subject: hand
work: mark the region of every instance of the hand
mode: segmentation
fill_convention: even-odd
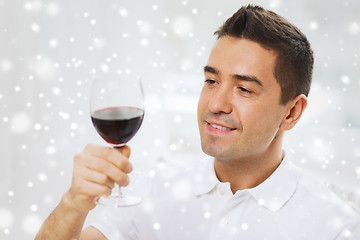
[[[121,149],[117,149],[109,147],[100,146],[92,144],[88,144],[82,152],[75,155],[74,160],[72,183],[69,191],[65,194],[64,199],[79,211],[89,211],[95,207],[95,198],[99,196],[109,196],[111,193],[115,182],[120,186],[127,186],[129,183],[129,177],[126,175],[132,171],[132,166],[129,160],[131,149],[127,146],[122,147]]]

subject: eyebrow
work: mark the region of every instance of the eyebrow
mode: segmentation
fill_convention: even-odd
[[[239,74],[232,74],[231,77],[238,80],[253,82],[257,84],[262,87],[263,87],[263,85],[261,81],[255,76]],[[217,69],[213,67],[206,65],[204,68],[204,72],[208,72],[213,74],[220,75],[220,71]]]

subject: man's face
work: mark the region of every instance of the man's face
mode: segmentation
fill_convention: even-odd
[[[210,55],[205,71],[205,81],[198,104],[198,122],[202,148],[205,153],[221,160],[236,160],[259,156],[267,152],[277,134],[280,125],[286,114],[286,107],[280,104],[281,89],[273,74],[277,54],[250,40],[228,37],[221,37],[217,42]]]

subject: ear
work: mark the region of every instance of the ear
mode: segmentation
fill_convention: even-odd
[[[300,119],[307,105],[307,99],[305,95],[304,94],[300,94],[295,98],[288,103],[287,106],[287,111],[285,116],[279,128],[286,131],[292,129],[297,123]]]

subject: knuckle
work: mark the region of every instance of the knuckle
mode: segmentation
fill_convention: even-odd
[[[94,148],[94,144],[89,143],[85,146],[84,151],[89,151]]]
[[[109,188],[104,186],[104,188],[103,186],[100,190],[100,195],[105,196],[109,196],[111,193],[111,189],[109,189]]]
[[[103,149],[103,153],[102,153],[104,157],[108,158],[111,157],[113,149],[112,148],[104,147]]]
[[[73,160],[75,164],[76,163],[81,162],[83,158],[83,154],[81,153],[76,153],[74,156]]]
[[[79,160],[80,157],[81,159],[81,153],[77,153],[74,155],[74,159],[75,161]]]
[[[103,172],[107,170],[107,167],[106,160],[101,159],[97,159],[94,164],[94,167],[98,170],[102,171]]]
[[[127,174],[128,173],[132,172],[133,168],[132,164],[130,163],[132,162],[126,161],[125,160],[124,166],[124,170]]]
[[[127,159],[124,155],[121,155],[117,156],[115,159],[114,157],[114,161],[113,161],[116,166],[121,169],[124,169],[124,167],[128,161],[128,157]]]
[[[108,181],[108,177],[105,175],[101,175],[99,181],[100,184],[105,185],[106,185]]]
[[[122,183],[124,179],[123,175],[122,174],[118,174],[117,176],[116,174],[115,180],[114,178],[115,182],[120,183]]]
[[[119,160],[116,164],[117,168],[118,168],[125,173],[130,173],[132,169],[131,163],[130,163],[128,159],[123,159]]]
[[[122,175],[118,176],[117,183],[121,186],[127,186],[129,183],[129,177],[125,174],[120,174]]]

